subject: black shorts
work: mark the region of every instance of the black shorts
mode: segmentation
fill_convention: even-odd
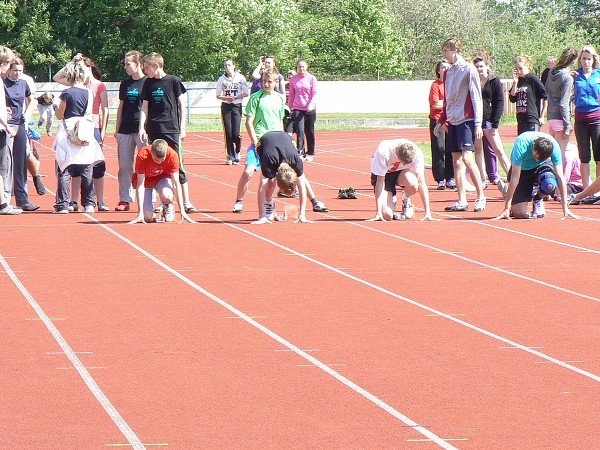
[[[532,200],[534,195],[534,187],[537,183],[539,174],[547,171],[551,171],[555,174],[553,166],[547,161],[536,168],[529,170],[522,170],[517,187],[513,196],[512,203],[516,204],[525,202],[526,203]],[[509,170],[508,179],[510,181],[512,170]]]
[[[384,190],[388,192],[392,193],[392,195],[396,195],[397,191],[396,189],[398,185],[398,179],[401,173],[409,169],[404,169],[398,171],[386,173],[385,177],[384,186]],[[371,183],[374,188],[377,182],[377,176],[372,173],[371,176]]]

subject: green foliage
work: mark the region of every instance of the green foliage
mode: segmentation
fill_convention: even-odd
[[[222,72],[223,60],[232,56],[242,73],[249,75],[256,66],[259,55],[276,54],[281,72],[293,67],[300,56],[308,59],[313,73],[321,79],[432,79],[433,66],[441,54],[441,42],[454,35],[463,41],[466,57],[476,48],[485,48],[494,59],[496,71],[503,77],[511,76],[513,56],[521,52],[534,56],[540,69],[548,54],[558,54],[566,46],[579,47],[585,43],[596,43],[600,37],[600,0],[455,0],[448,2],[433,0],[282,0],[130,0],[75,1],[53,0],[3,0],[0,12],[0,42],[21,52],[27,65],[26,69],[42,81],[68,61],[77,51],[94,58],[107,80],[119,80],[125,76],[122,61],[125,52],[134,48],[144,52],[156,51],[164,55],[166,70],[187,80],[215,80]]]

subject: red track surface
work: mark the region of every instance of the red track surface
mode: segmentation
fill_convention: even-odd
[[[174,448],[347,448],[588,449],[600,447],[600,360],[598,356],[600,300],[596,278],[600,264],[600,247],[597,236],[600,206],[574,207],[584,219],[561,221],[557,202],[548,202],[545,220],[489,221],[502,210],[498,193],[490,188],[486,212],[447,215],[442,208],[457,199],[454,192],[431,191],[432,209],[441,221],[363,222],[375,213],[369,178],[369,159],[380,139],[401,136],[424,142],[427,130],[397,130],[317,133],[317,158],[305,168],[317,194],[332,210],[326,214],[307,213],[315,224],[249,225],[257,215],[254,178],[241,215],[231,213],[241,166],[225,166],[221,135],[195,132],[185,141],[192,199],[201,212],[193,216],[200,224],[125,225],[135,212],[52,215],[53,194],[30,199],[43,205],[40,212],[0,218],[1,356],[0,448],[70,449],[156,446]],[[105,144],[108,167],[105,201],[113,207],[117,204],[116,151],[112,136]],[[52,153],[46,146],[41,152],[47,187],[55,190]],[[358,200],[337,200],[337,189],[353,185],[360,194]],[[294,200],[277,201],[278,209]],[[502,129],[506,142],[515,139]]]

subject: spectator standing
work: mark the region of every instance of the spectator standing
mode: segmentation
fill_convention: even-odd
[[[119,191],[119,202],[115,211],[129,211],[130,203],[134,201],[134,190],[132,186],[132,178],[134,171],[134,160],[136,152],[145,146],[146,142],[139,139],[139,123],[142,104],[142,91],[147,78],[144,74],[142,63],[142,54],[135,49],[125,54],[124,65],[125,70],[129,77],[122,81],[119,88],[119,106],[117,112],[115,137],[117,141],[117,148],[119,167],[118,175]]]
[[[242,141],[240,129],[242,117],[242,99],[248,96],[248,87],[245,77],[236,70],[236,65],[232,59],[227,59],[224,63],[225,73],[217,80],[216,93],[217,99],[221,100],[221,114],[224,131],[226,155],[226,165],[238,164],[240,160],[241,141]]]
[[[514,62],[515,68],[513,75],[513,83],[509,95],[509,101],[516,104],[516,114],[518,125],[518,134],[528,131],[539,131],[540,127],[544,124],[544,119],[547,107],[547,95],[544,86],[536,75],[530,72],[534,60],[529,56],[521,54],[515,58]]]
[[[429,96],[430,113],[429,117],[430,121],[430,134],[432,158],[432,170],[435,181],[438,183],[437,189],[442,190],[446,188],[455,188],[456,186],[453,180],[454,176],[454,169],[451,160],[451,154],[446,154],[446,133],[444,129],[440,129],[437,137],[434,133],[435,127],[443,112],[444,100],[444,89],[443,76],[450,65],[444,58],[437,62],[435,71],[437,79],[431,85]]]
[[[314,128],[317,116],[316,111],[317,81],[316,77],[308,72],[308,63],[306,59],[299,59],[296,66],[297,74],[290,79],[290,85],[288,105],[291,111],[294,122],[294,126],[297,136],[297,148],[300,155],[308,161],[312,161],[315,153],[315,132]]]

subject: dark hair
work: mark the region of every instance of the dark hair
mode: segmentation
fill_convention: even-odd
[[[99,69],[91,59],[87,57],[83,57],[82,60],[85,65],[91,70],[93,77],[100,81],[102,81],[102,75]]]
[[[539,137],[534,140],[533,146],[533,150],[537,152],[539,157],[539,161],[543,161],[549,158],[553,152],[554,146],[552,142],[547,138],[543,137]]]
[[[441,68],[443,64],[449,64],[449,63],[445,58],[441,58],[437,63],[435,67],[435,72],[438,79],[440,78],[441,74]]]
[[[562,53],[558,60],[557,60],[555,68],[559,69],[568,67],[572,65],[578,56],[578,52],[575,48],[571,47],[565,49]]]

